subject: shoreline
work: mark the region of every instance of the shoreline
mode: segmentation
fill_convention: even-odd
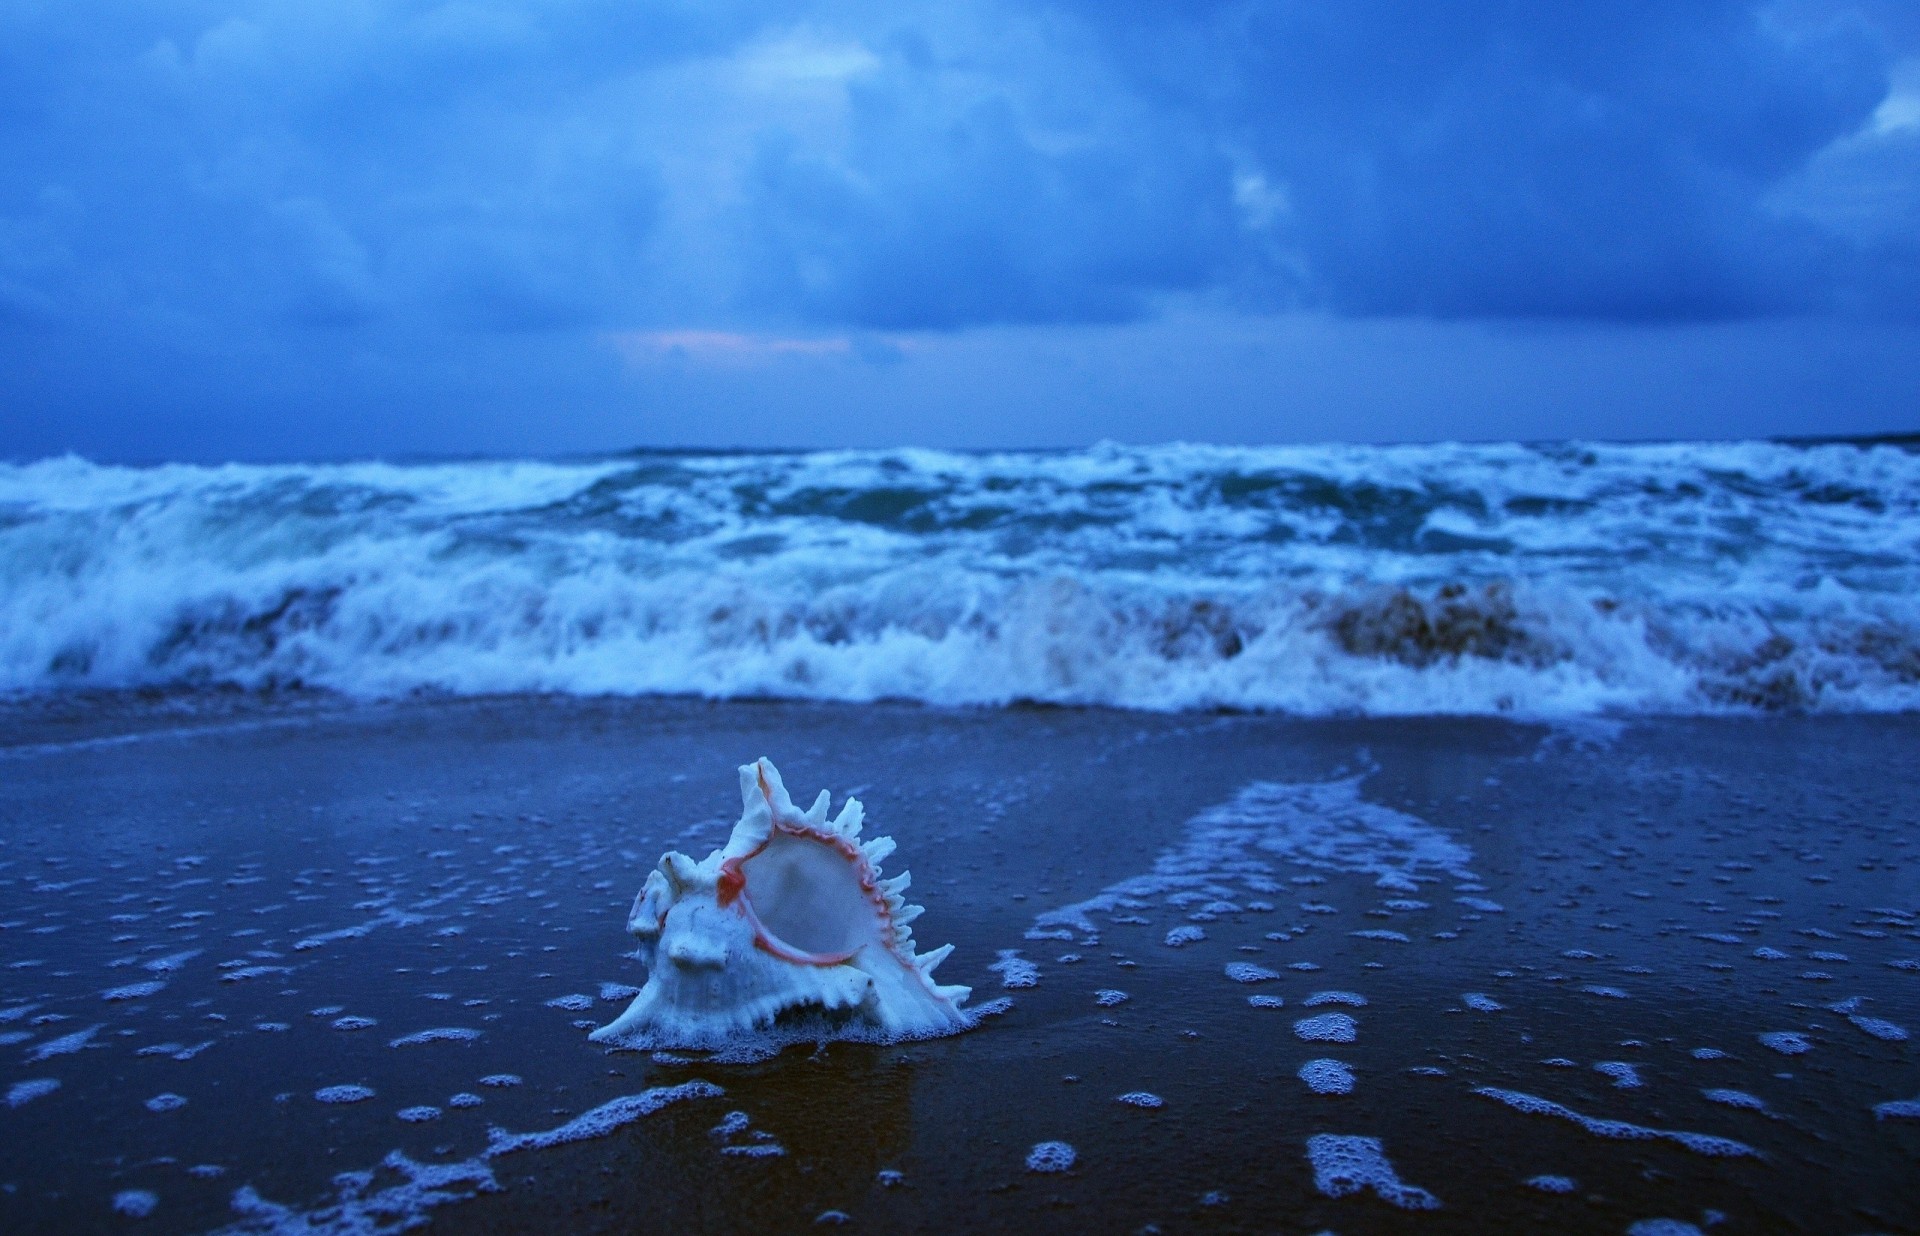
[[[577,1230],[715,1225],[798,1231],[829,1210],[886,1230],[1012,1230],[1044,1221],[1126,1230],[1623,1230],[1637,1219],[1916,1228],[1920,1214],[1899,1186],[1920,1122],[1874,1116],[1874,1105],[1920,1095],[1914,1047],[1861,1026],[1920,1030],[1920,974],[1890,964],[1920,956],[1920,834],[1912,715],[1643,718],[1585,728],[1458,717],[1306,719],[1266,715],[512,696],[283,711],[246,705],[214,729],[128,704],[56,720],[1,709],[0,1017],[16,1007],[0,1087],[46,1077],[62,1085],[0,1112],[0,1213],[17,1231],[109,1226],[119,1192],[153,1193],[146,1231],[196,1231],[234,1222],[237,1190],[304,1212],[339,1197],[330,1178],[403,1152],[416,1163],[466,1164],[489,1145],[486,1129],[552,1130],[622,1096],[705,1080],[726,1094],[674,1103],[594,1139],[489,1160],[499,1191],[418,1211],[463,1230],[514,1231],[562,1216]],[[885,1048],[842,1043],[749,1066],[677,1065],[588,1046],[578,1021],[604,1025],[625,1004],[600,988],[643,981],[619,934],[628,901],[663,848],[705,854],[737,812],[731,766],[766,753],[799,797],[857,790],[928,910],[915,934],[957,948],[940,977],[1015,1006],[967,1035]],[[1400,1182],[1442,1203],[1417,1211],[1314,1170],[1318,1136],[1373,1138]],[[1668,1137],[1605,1138],[1559,1113],[1739,1142],[1765,1157],[1703,1155]],[[1172,855],[1230,893],[1211,909],[1173,886],[1138,892]],[[1046,919],[1122,885],[1141,906],[1084,914],[1093,934]],[[1349,1093],[1319,1093],[1297,1073],[1312,1060],[1338,1060],[1354,1080]],[[1071,1172],[1027,1172],[1029,1147],[1056,1139],[1077,1148]],[[1307,1040],[1294,1024],[1333,1013],[1354,1019],[1354,1042]],[[1005,990],[992,966],[1006,949],[1039,968],[1037,986]],[[365,1085],[372,1099],[329,1106],[311,1096],[331,1085]],[[475,1039],[388,1046],[434,1027],[477,1030]],[[1419,857],[1439,841],[1467,852],[1454,871]],[[74,1050],[29,1060],[61,1035],[97,1026]],[[1789,1058],[1756,1037],[1798,1033],[1809,1051]],[[747,1133],[710,1136],[730,1110],[747,1112]],[[1259,864],[1274,892],[1250,891],[1238,862]],[[138,979],[162,984],[146,997],[103,998]],[[1252,782],[1278,786],[1255,812],[1242,795]],[[1556,1174],[1576,1182],[1568,1195],[1526,1184]],[[1765,1110],[1703,1097],[1707,1090],[1743,1093]],[[1159,1109],[1116,1101],[1139,1090],[1162,1099]],[[1488,1091],[1544,1101],[1530,1114]],[[1235,982],[1236,962],[1276,976]],[[171,971],[147,963],[199,949]]]

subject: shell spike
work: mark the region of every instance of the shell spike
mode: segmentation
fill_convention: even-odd
[[[658,869],[665,877],[671,889],[676,893],[697,884],[697,865],[693,859],[683,853],[676,851],[670,851],[662,856]]]
[[[912,904],[903,904],[899,909],[892,911],[892,919],[897,928],[904,928],[924,914],[924,907]]]
[[[936,969],[954,951],[954,946],[950,943],[938,948],[917,956],[914,962],[923,975],[931,976]]]
[[[790,817],[797,814],[791,799],[778,771],[768,758],[762,757],[751,766],[756,787],[776,817]]]
[[[898,876],[878,881],[878,888],[884,896],[896,897],[905,892],[911,885],[911,873],[903,870]]]
[[[890,837],[880,836],[869,840],[860,847],[869,864],[878,869],[883,860],[897,848],[895,843]]]
[[[823,789],[805,815],[806,820],[810,825],[820,826],[826,822],[828,810],[830,806],[830,792]]]
[[[864,816],[863,804],[856,798],[848,798],[843,804],[841,811],[831,824],[834,830],[849,838],[856,838],[860,835]]]

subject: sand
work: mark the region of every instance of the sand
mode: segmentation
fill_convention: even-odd
[[[821,1221],[886,1231],[1621,1231],[1660,1218],[1711,1230],[1916,1231],[1920,1080],[1920,718],[1785,717],[1543,725],[1463,720],[1316,721],[1095,711],[502,698],[360,706],[327,699],[102,697],[13,705],[0,714],[0,1218],[7,1231],[397,1228],[424,1217],[448,1231],[810,1230]],[[620,932],[629,900],[663,848],[705,854],[737,814],[733,765],[766,754],[799,798],[857,790],[927,909],[918,938],[957,946],[940,977],[1014,1003],[967,1036],[889,1047],[837,1043],[742,1067],[608,1052],[585,1041],[645,978]]]

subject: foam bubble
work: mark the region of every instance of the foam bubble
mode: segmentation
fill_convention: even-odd
[[[468,1092],[460,1092],[451,1096],[448,1101],[448,1106],[459,1109],[472,1108],[482,1105],[484,1101],[481,1096]]]
[[[1306,1007],[1317,1007],[1327,1005],[1339,1005],[1351,1007],[1366,1007],[1369,1002],[1363,995],[1347,991],[1336,990],[1314,992],[1303,1001]]]
[[[1281,996],[1266,994],[1256,994],[1248,997],[1247,1001],[1250,1006],[1257,1008],[1275,1009],[1284,1007],[1285,1001]]]
[[[1909,1032],[1898,1024],[1884,1019],[1857,1014],[1852,1014],[1847,1018],[1851,1023],[1864,1032],[1883,1041],[1902,1042],[1909,1040]]]
[[[1558,1194],[1572,1193],[1577,1187],[1577,1183],[1573,1178],[1559,1175],[1539,1175],[1528,1179],[1525,1183],[1530,1187],[1543,1192]]]
[[[721,1154],[733,1157],[764,1158],[780,1157],[786,1154],[785,1148],[776,1142],[769,1141],[722,1147]]]
[[[1353,1090],[1355,1082],[1354,1076],[1349,1066],[1337,1060],[1321,1058],[1307,1061],[1300,1068],[1297,1075],[1314,1093],[1323,1095],[1348,1094]]]
[[[1035,963],[1021,956],[1021,950],[1003,949],[996,952],[996,961],[988,966],[989,971],[1001,974],[1003,989],[1028,989],[1038,986],[1041,972]]]
[[[1638,1088],[1644,1085],[1635,1066],[1625,1062],[1610,1061],[1597,1063],[1592,1067],[1595,1071],[1611,1078],[1616,1088]]]
[[[1470,1009],[1482,1012],[1494,1012],[1503,1011],[1506,1006],[1483,993],[1473,992],[1463,994],[1462,1001]]]
[[[1044,1141],[1034,1145],[1026,1156],[1025,1165],[1028,1171],[1039,1173],[1056,1173],[1068,1171],[1075,1165],[1077,1157],[1074,1147],[1063,1141]]]
[[[394,1048],[440,1042],[455,1042],[470,1043],[480,1038],[483,1032],[474,1029],[454,1027],[440,1027],[423,1030],[397,1038],[389,1043]]]
[[[1873,1108],[1877,1119],[1920,1119],[1920,1098],[1905,1100],[1895,1100],[1878,1104]]]
[[[1804,1034],[1791,1031],[1778,1031],[1758,1034],[1757,1039],[1765,1046],[1781,1054],[1791,1056],[1802,1054],[1810,1050],[1811,1045]]]
[[[594,1004],[593,998],[584,994],[569,994],[544,1001],[546,1007],[575,1012],[590,1010]]]
[[[25,1080],[12,1084],[7,1091],[6,1100],[9,1108],[18,1108],[29,1102],[52,1093],[60,1088],[61,1083],[58,1079],[46,1078]]]
[[[157,1113],[171,1111],[186,1106],[189,1101],[184,1097],[172,1092],[164,1092],[146,1100],[144,1105],[149,1110]]]
[[[1655,1218],[1636,1221],[1627,1230],[1627,1236],[1703,1236],[1701,1229],[1692,1223],[1670,1218]]]
[[[1382,1142],[1377,1138],[1316,1133],[1307,1140],[1307,1151],[1317,1190],[1335,1199],[1370,1188],[1385,1202],[1404,1209],[1438,1209],[1442,1203],[1430,1192],[1401,1182],[1385,1155]]]
[[[1357,1039],[1357,1022],[1349,1015],[1337,1012],[1324,1014],[1299,1020],[1294,1023],[1294,1032],[1304,1041],[1351,1043]]]
[[[119,1214],[135,1218],[145,1218],[152,1214],[158,1205],[159,1199],[156,1193],[147,1190],[134,1189],[117,1192],[114,1196],[112,1203],[113,1209]]]
[[[168,984],[163,980],[153,980],[114,987],[101,993],[103,1000],[117,1002],[146,998],[156,994],[165,989]]]
[[[395,1113],[397,1118],[405,1122],[414,1123],[421,1123],[437,1120],[442,1116],[441,1108],[429,1105],[419,1105],[404,1108]]]
[[[1161,1097],[1146,1091],[1132,1091],[1118,1095],[1116,1101],[1134,1107],[1149,1109],[1156,1109],[1164,1106],[1164,1101]]]
[[[654,1088],[640,1093],[611,1100],[554,1129],[535,1133],[515,1134],[496,1127],[488,1130],[489,1146],[484,1155],[489,1158],[526,1149],[544,1148],[606,1136],[618,1128],[651,1114],[670,1104],[688,1100],[721,1096],[724,1092],[719,1086],[700,1080],[692,1080],[675,1086]]]
[[[1248,962],[1231,962],[1224,967],[1225,976],[1235,982],[1250,984],[1276,980],[1282,977],[1280,973],[1269,968]]]
[[[1632,1140],[1666,1140],[1707,1156],[1720,1157],[1759,1157],[1757,1150],[1736,1141],[1708,1135],[1656,1129],[1620,1121],[1589,1117],[1555,1102],[1520,1092],[1493,1087],[1477,1087],[1473,1093],[1496,1100],[1522,1113],[1550,1116],[1570,1121],[1594,1135],[1609,1139]]]
[[[93,1037],[103,1026],[97,1024],[39,1044],[26,1055],[29,1062],[38,1062],[57,1056],[76,1053],[90,1046]]]
[[[1359,791],[1367,773],[1330,781],[1301,783],[1256,781],[1242,787],[1231,800],[1203,811],[1188,821],[1181,843],[1157,857],[1151,872],[1113,884],[1095,897],[1040,914],[1028,934],[1031,939],[1053,932],[1097,934],[1092,915],[1137,907],[1146,898],[1214,901],[1232,883],[1260,892],[1277,887],[1275,864],[1282,863],[1370,875],[1377,886],[1409,889],[1441,877],[1468,878],[1469,851],[1442,830],[1418,818],[1366,800]],[[1186,923],[1166,933],[1165,944],[1178,948],[1206,938],[1203,928]],[[1310,874],[1293,880],[1324,881],[1324,877]],[[1296,963],[1293,968],[1310,968],[1312,963]]]
[[[322,1088],[314,1092],[314,1098],[319,1102],[331,1104],[351,1104],[365,1101],[375,1097],[375,1091],[368,1087],[356,1084],[342,1084]]]
[[[421,1164],[394,1150],[382,1162],[382,1167],[401,1176],[400,1182],[369,1193],[375,1178],[374,1171],[347,1171],[334,1176],[335,1194],[307,1212],[266,1200],[249,1184],[234,1191],[230,1206],[239,1218],[223,1232],[263,1236],[332,1233],[342,1236],[403,1231],[425,1225],[433,1208],[499,1189],[489,1166],[479,1158],[441,1164]]]
[[[1760,1111],[1766,1111],[1766,1105],[1764,1101],[1748,1093],[1733,1089],[1721,1088],[1708,1088],[1701,1091],[1702,1095],[1711,1102],[1742,1109]]]
[[[1131,999],[1129,993],[1115,989],[1100,989],[1095,992],[1095,1003],[1102,1007],[1115,1007],[1126,1002]]]
[[[499,1088],[519,1086],[523,1083],[520,1076],[508,1073],[499,1073],[485,1076],[478,1079],[479,1083],[484,1086]]]

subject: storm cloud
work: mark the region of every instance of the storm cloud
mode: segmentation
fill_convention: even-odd
[[[0,355],[22,400],[44,410],[164,388],[179,398],[246,405],[325,375],[369,395],[514,386],[501,358],[538,369],[569,346],[622,333],[698,330],[881,333],[1152,320],[1173,308],[1245,315],[1659,323],[1802,316],[1911,321],[1920,298],[1920,22],[1886,5],[1619,2],[1594,5],[1236,2],[634,3],[629,0],[143,0],[22,0],[0,10]],[[852,353],[870,363],[896,354],[863,341]]]

